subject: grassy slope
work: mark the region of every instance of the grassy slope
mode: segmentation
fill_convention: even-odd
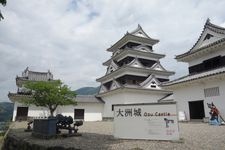
[[[0,150],[2,148],[3,140],[3,136],[0,136]]]
[[[1,102],[0,105],[0,122],[9,121],[11,120],[13,113],[13,103],[5,102]]]

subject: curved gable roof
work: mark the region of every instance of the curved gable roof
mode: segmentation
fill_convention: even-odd
[[[128,32],[119,40],[109,48],[108,47],[107,51],[111,51],[112,52],[125,44],[129,41],[134,41],[147,44],[148,45],[153,45],[159,42],[159,40],[157,39],[150,38],[144,31],[140,25],[138,25],[137,29],[133,30],[135,31],[129,32]]]
[[[215,25],[210,22],[210,18],[209,20],[208,18],[205,24],[202,32],[197,41],[190,50],[191,51],[193,51],[203,46],[208,45],[214,42],[223,38],[225,38],[225,28]],[[204,42],[207,41],[208,41],[208,43]],[[209,36],[208,38],[206,37]],[[209,40],[212,39],[214,40]]]
[[[204,26],[203,30],[195,44],[192,47],[189,51],[182,54],[176,56],[176,59],[181,59],[191,54],[195,53],[208,47],[210,47],[216,44],[223,42],[225,39],[225,28],[211,23],[209,18],[207,20]]]

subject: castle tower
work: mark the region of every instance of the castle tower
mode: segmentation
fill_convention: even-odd
[[[104,66],[107,66],[106,74],[102,77],[96,80],[101,83],[100,90],[98,96],[102,98],[105,102],[103,114],[103,118],[109,118],[113,117],[113,105],[116,104],[143,103],[157,102],[161,98],[173,92],[165,90],[159,85],[165,81],[169,81],[169,77],[175,73],[167,70],[160,64],[160,59],[166,56],[163,54],[154,53],[153,46],[160,41],[152,38],[146,34],[140,25],[138,25],[138,28],[133,31],[129,33],[127,32],[122,38],[109,48],[106,50],[113,53],[110,59],[103,63]]]

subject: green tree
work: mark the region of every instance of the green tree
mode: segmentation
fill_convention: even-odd
[[[0,5],[1,3],[4,7],[6,5],[7,1],[5,0],[0,0]],[[3,20],[4,18],[2,14],[0,10],[0,22],[2,18]]]
[[[49,109],[51,116],[53,116],[54,112],[58,106],[69,105],[76,105],[76,103],[75,99],[76,95],[75,92],[70,90],[67,85],[65,85],[59,80],[55,80],[53,81],[30,81],[26,82],[24,86],[32,92],[31,97],[31,98],[21,100],[23,101],[21,102],[28,104],[28,105],[33,104],[37,106],[41,106],[46,107]]]

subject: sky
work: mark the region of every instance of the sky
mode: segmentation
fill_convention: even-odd
[[[35,0],[8,0],[6,7],[0,6],[0,9],[3,14],[5,19],[0,22],[0,101],[9,101],[7,96],[8,92],[17,92],[15,78],[18,74],[20,76],[27,66],[30,70],[46,72],[49,70],[53,73],[55,79],[60,79],[73,90],[88,86],[92,87],[101,85],[94,80],[105,74],[107,68],[101,64],[111,57],[111,53],[105,50],[119,40],[126,32],[133,31],[140,24],[145,32],[152,38],[159,39],[159,43],[153,47],[155,53],[165,54],[167,56],[161,60],[161,64],[168,70],[177,72],[171,79],[173,79],[187,74],[187,64],[175,61],[175,56],[183,53],[189,50],[197,40],[208,17],[212,23],[225,27],[225,0],[132,0]]]

